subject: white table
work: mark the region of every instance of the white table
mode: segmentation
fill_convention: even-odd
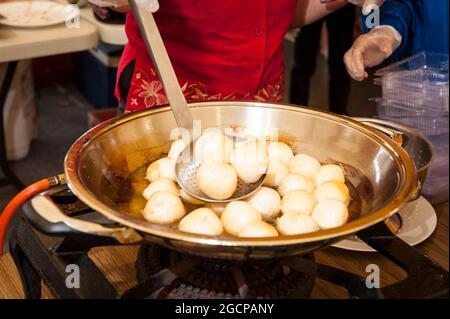
[[[80,51],[86,50],[96,47],[98,40],[97,28],[91,23],[81,18],[79,28],[68,28],[63,24],[51,27],[30,29],[24,28],[13,28],[0,25],[0,166],[7,178],[0,178],[0,186],[5,185],[13,185],[20,189],[23,187],[21,182],[10,168],[7,161],[6,154],[6,145],[4,127],[4,108],[6,99],[14,74],[17,63],[20,60],[48,56]]]

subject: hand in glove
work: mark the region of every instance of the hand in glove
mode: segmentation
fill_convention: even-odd
[[[392,54],[400,45],[402,41],[401,35],[392,26],[380,26],[373,29],[369,32],[358,37],[351,48],[345,53],[344,60],[347,70],[351,77],[360,82],[369,76],[365,70],[366,67],[372,67],[380,64]]]
[[[127,12],[130,8],[128,0],[88,0],[92,7],[97,13],[96,7],[104,9],[109,8],[115,11],[122,12]],[[136,3],[142,8],[148,11],[152,12],[156,12],[159,8],[159,4],[158,0],[136,0]],[[103,10],[99,9],[100,13]]]

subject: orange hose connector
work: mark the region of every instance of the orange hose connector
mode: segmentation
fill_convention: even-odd
[[[8,204],[0,216],[0,256],[3,256],[4,252],[3,249],[6,232],[7,227],[12,217],[15,213],[17,209],[21,207],[24,203],[37,194],[45,190],[49,189],[52,184],[53,179],[43,179],[30,185],[17,194]]]

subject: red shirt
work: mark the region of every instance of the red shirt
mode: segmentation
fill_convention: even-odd
[[[187,99],[191,101],[218,100],[263,100],[280,101],[283,93],[282,79],[283,75],[283,40],[295,12],[296,0],[161,0],[159,12],[155,13],[155,19],[170,57],[178,79]],[[126,22],[126,32],[129,41],[124,50],[119,66],[118,75],[130,61],[136,60],[135,67],[126,104],[126,112],[154,106],[167,104],[167,100],[147,51],[134,16],[129,11]]]

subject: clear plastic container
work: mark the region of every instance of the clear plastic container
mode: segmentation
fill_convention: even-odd
[[[433,203],[440,203],[448,200],[449,156],[449,72],[448,55],[437,54],[428,52],[423,52],[382,69],[376,73],[375,83],[382,86],[383,98],[376,98],[378,118],[399,123],[421,133],[430,140],[435,150],[435,156],[429,169],[428,174],[422,193]]]
[[[393,104],[382,101],[378,101],[377,109],[378,117],[387,120],[399,123],[411,128],[419,131],[425,135],[429,135],[444,134],[449,132],[449,118],[447,113],[432,113],[425,111],[410,112],[405,106],[394,106]]]
[[[412,88],[418,89],[422,89],[424,87],[432,85],[440,85],[448,83],[449,79],[448,72],[448,65],[444,64],[441,66],[446,67],[441,69],[430,68],[426,68],[426,67],[413,70],[407,70],[397,71],[390,73],[385,73],[382,77],[378,77],[374,80],[376,84],[382,84],[388,82],[394,83],[397,82],[402,82]]]
[[[398,104],[406,107],[411,110],[409,111],[424,110],[431,112],[444,112],[448,113],[449,109],[449,89],[448,82],[444,84],[424,84],[420,87],[413,88],[406,82],[390,82],[384,78],[383,82],[382,91],[384,100],[389,101],[393,104]]]
[[[444,54],[429,52],[425,51],[404,59],[398,62],[389,65],[379,70],[375,74],[376,77],[382,77],[386,75],[391,73],[396,72],[407,70],[428,69],[438,70],[439,71],[443,70],[447,70],[447,82],[448,80],[448,70],[449,68],[448,55]]]
[[[439,88],[426,88],[420,91],[411,90],[406,87],[389,85],[383,87],[383,99],[392,103],[402,105],[406,107],[413,112],[417,110],[425,110],[431,112],[444,112],[448,113],[449,109],[449,104],[448,100],[449,96],[448,83],[445,87]]]
[[[401,111],[406,114],[415,114],[419,115],[424,114],[448,114],[448,99],[443,99],[439,102],[435,99],[419,96],[410,95],[408,98],[403,98],[400,96],[396,98],[394,97],[385,97],[381,99],[375,99],[372,101],[382,103],[386,107],[392,107],[394,112],[396,113]]]
[[[448,55],[438,54],[427,52],[423,52],[416,55],[386,67],[378,71],[376,75],[375,83],[382,86],[383,99],[385,108],[391,105],[394,108],[400,108],[406,112],[409,111],[415,114],[418,112],[435,113],[449,113],[449,78]],[[396,113],[400,110],[392,110]]]

